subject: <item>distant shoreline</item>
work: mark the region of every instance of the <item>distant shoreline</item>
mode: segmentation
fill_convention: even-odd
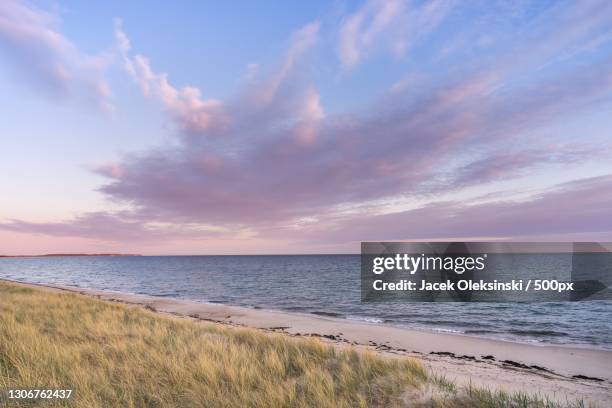
[[[77,253],[73,254],[68,254],[59,253],[57,254],[51,254],[29,255],[0,255],[0,258],[31,258],[54,257],[117,257],[140,256],[144,256],[139,254],[133,254],[111,253],[89,254],[81,254]]]

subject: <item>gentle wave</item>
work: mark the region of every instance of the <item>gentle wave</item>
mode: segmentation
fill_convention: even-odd
[[[384,323],[384,319],[372,317],[358,316],[347,316],[346,318],[347,320],[360,321],[371,323]]]
[[[323,311],[312,311],[311,314],[322,316],[333,317],[343,317],[344,315],[340,313]]]
[[[529,330],[509,330],[510,333],[522,336],[533,336],[540,337],[538,336],[553,337],[565,337],[569,335],[566,333],[550,330],[539,330],[535,329]]]

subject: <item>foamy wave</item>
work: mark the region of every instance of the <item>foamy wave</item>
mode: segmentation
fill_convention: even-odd
[[[383,323],[384,321],[383,319],[371,317],[357,316],[347,316],[347,320],[361,321],[365,322],[374,323]]]
[[[448,333],[462,334],[465,332],[463,331],[454,329],[440,328],[430,328],[431,331],[437,332]]]

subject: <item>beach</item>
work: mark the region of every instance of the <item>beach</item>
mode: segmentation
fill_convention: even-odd
[[[270,256],[124,256],[120,257],[92,256],[13,258],[3,259],[0,263],[0,278],[26,282],[60,285],[210,303],[345,319],[349,321],[383,323],[388,326],[440,333],[455,333],[514,342],[612,349],[612,321],[609,317],[612,310],[612,301],[582,302],[451,302],[361,301],[360,255],[274,255]],[[568,256],[552,254],[548,256],[536,256],[532,263],[540,270],[549,271],[568,266]]]
[[[104,2],[0,0],[0,105],[2,109],[0,231],[0,406],[86,407],[429,408],[612,408],[612,9],[612,1],[323,0],[287,2]]]
[[[604,407],[612,400],[612,351],[567,346],[526,344],[460,335],[428,332],[307,314],[283,312],[214,304],[201,303],[185,300],[70,287],[66,286],[16,283],[23,286],[54,292],[73,292],[107,301],[135,305],[159,313],[194,320],[212,322],[229,327],[246,327],[268,332],[278,332],[293,337],[314,337],[340,348],[351,347],[370,350],[389,358],[404,356],[417,358],[427,367],[447,379],[459,385],[468,385],[541,395],[560,402],[578,399]]]

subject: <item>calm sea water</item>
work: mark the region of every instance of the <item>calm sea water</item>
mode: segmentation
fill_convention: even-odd
[[[592,347],[612,349],[612,301],[537,303],[360,303],[360,257],[356,255],[344,255],[308,256],[296,255],[292,256],[228,256],[90,257],[6,258],[0,260],[0,277],[28,282],[57,284],[226,304],[332,316],[382,324],[527,342],[588,345]]]

